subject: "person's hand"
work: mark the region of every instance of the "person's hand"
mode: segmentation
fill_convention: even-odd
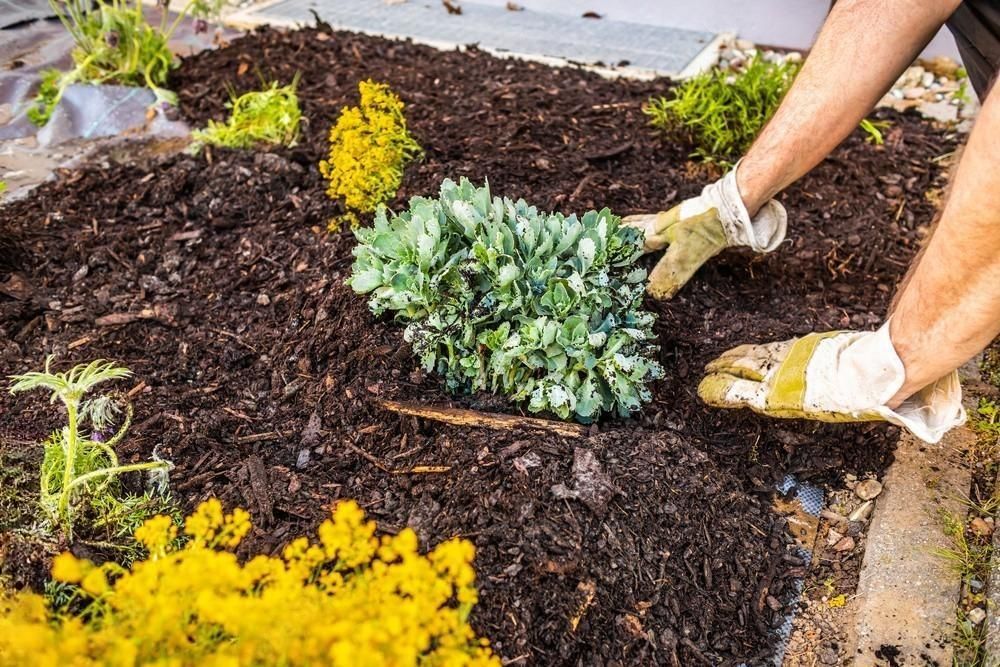
[[[771,252],[784,240],[787,224],[787,215],[781,204],[774,200],[769,200],[751,220],[742,200],[736,182],[736,166],[724,178],[705,187],[700,195],[685,201],[667,211],[658,213],[627,216],[622,222],[644,230],[645,253],[668,248],[651,273],[647,290],[655,299],[670,299],[691,278],[701,265],[727,247],[746,246],[758,252]]]
[[[966,415],[961,403],[961,390],[957,373],[953,372],[921,390],[893,409],[886,404],[904,384],[904,367],[892,344],[887,323],[876,332],[835,332],[810,334],[798,339],[760,345],[745,345],[729,350],[706,366],[707,374],[698,387],[698,395],[709,405],[726,408],[746,407],[766,416],[782,418],[801,418],[829,422],[885,421],[904,427],[925,442],[935,443],[951,428],[964,422]]]

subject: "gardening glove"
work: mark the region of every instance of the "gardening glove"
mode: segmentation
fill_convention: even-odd
[[[625,224],[642,229],[644,233],[644,251],[648,253],[669,247],[650,275],[647,290],[654,298],[669,299],[688,281],[701,265],[727,247],[747,246],[757,252],[771,252],[784,240],[787,224],[787,215],[782,205],[774,199],[767,202],[754,218],[750,217],[738,190],[736,178],[738,164],[721,179],[705,187],[700,195],[686,200],[666,212],[628,216],[622,220]]]
[[[904,383],[904,367],[891,342],[888,322],[875,332],[856,332],[844,331],[810,334],[798,339],[761,345],[745,345],[729,350],[706,366],[707,375],[700,383],[698,392],[703,401],[715,407],[732,408],[747,407],[763,415],[781,418],[801,418],[829,422],[887,421],[907,429],[915,436],[929,443],[936,443],[949,429],[964,422],[966,415],[961,403],[961,390],[957,373],[953,372],[920,390],[894,410],[886,405]]]

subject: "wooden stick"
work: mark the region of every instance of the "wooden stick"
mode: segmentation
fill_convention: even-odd
[[[580,425],[560,422],[551,420],[481,412],[473,410],[386,400],[379,400],[380,405],[386,409],[399,414],[424,418],[459,426],[505,430],[512,430],[522,428],[541,430],[572,438],[582,438],[587,436],[588,428]]]

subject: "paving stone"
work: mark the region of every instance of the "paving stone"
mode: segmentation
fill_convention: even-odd
[[[491,50],[526,56],[557,58],[586,64],[621,65],[668,75],[680,75],[716,41],[716,35],[708,32],[604,19],[597,20],[568,15],[526,10],[520,11],[463,1],[461,15],[450,15],[439,2],[408,2],[390,5],[381,0],[282,0],[230,16],[231,23],[314,24],[313,12],[334,27],[390,37],[409,37],[415,41],[442,47],[472,44]]]

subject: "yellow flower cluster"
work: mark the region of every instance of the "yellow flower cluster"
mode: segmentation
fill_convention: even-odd
[[[358,224],[357,213],[369,213],[393,197],[400,186],[405,163],[420,153],[421,148],[408,131],[402,101],[386,85],[368,81],[359,83],[360,107],[344,108],[330,133],[330,151],[328,160],[320,161],[320,173],[329,181],[328,194],[333,198],[342,200],[349,211],[346,217],[354,228]],[[334,229],[339,225],[332,223]]]
[[[182,547],[176,547],[177,527],[166,517],[153,518],[135,533],[151,554],[128,570],[115,565],[97,565],[65,553],[54,560],[53,577],[78,586],[86,605],[81,615],[52,613],[41,596],[27,593],[0,598],[0,664],[14,666],[184,666],[301,665],[471,667],[499,667],[500,661],[468,625],[468,616],[477,599],[472,564],[474,549],[469,541],[454,539],[443,543],[424,556],[419,554],[417,536],[408,528],[393,536],[375,536],[376,527],[353,501],[339,503],[319,529],[316,542],[302,537],[287,546],[280,557],[258,555],[242,565],[232,551],[251,527],[248,515],[240,510],[225,515],[218,500],[209,500],[187,519],[184,531],[188,539]]]

